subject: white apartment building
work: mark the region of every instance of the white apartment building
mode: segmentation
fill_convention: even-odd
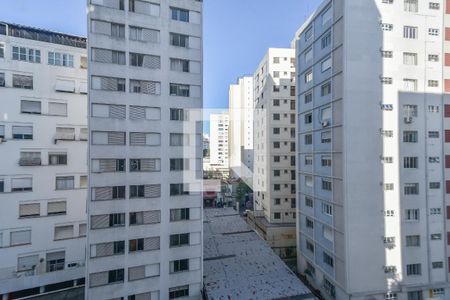
[[[256,227],[268,242],[282,257],[295,256],[295,222],[296,218],[295,199],[295,76],[295,50],[287,48],[270,48],[260,63],[253,76],[254,84],[254,100],[255,104],[254,123],[254,173],[253,182],[255,219]]]
[[[230,171],[234,177],[244,179],[249,186],[252,186],[253,156],[253,117],[254,111],[253,80],[253,76],[246,76],[238,79],[236,84],[229,85],[229,136],[228,140],[229,146],[229,163]]]
[[[443,29],[444,1],[404,0],[326,0],[322,4],[297,33],[295,40],[297,62],[298,152],[297,166],[298,248],[299,272],[307,274],[309,282],[321,290],[326,299],[394,299],[403,300],[448,299],[450,295],[448,255],[449,230],[444,201],[445,192],[443,162],[443,60],[448,61],[448,54],[443,53],[443,37],[448,38],[448,29]]]
[[[14,299],[66,289],[84,285],[86,225],[87,165],[86,161],[87,141],[87,81],[86,38],[13,24],[0,22],[0,201],[2,205],[0,211],[0,299]]]
[[[229,124],[230,122],[228,113],[211,113],[210,116],[210,162],[211,168],[220,171],[228,171],[229,165]]]
[[[86,292],[86,299],[200,299],[202,286],[202,200],[200,190],[202,150],[202,126],[201,122],[202,90],[202,0],[160,0],[151,2],[140,0],[90,0],[88,22],[89,78],[90,82],[89,105],[90,112],[89,127],[90,134],[89,157],[88,236]]]

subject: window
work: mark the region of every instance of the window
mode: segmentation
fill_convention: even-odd
[[[314,28],[310,27],[309,28],[305,30],[305,34],[304,35],[305,37],[305,41],[309,41],[312,38],[313,34],[313,29]]]
[[[332,58],[330,57],[329,56],[326,60],[322,61],[321,66],[321,71],[324,72],[330,69],[331,69],[332,65]]]
[[[159,250],[160,248],[160,237],[151,237],[147,238],[142,238],[129,240],[129,251],[130,253],[140,251],[146,251]]]
[[[307,217],[305,219],[306,224],[305,222],[307,228],[309,228],[313,229],[314,227],[314,222]]]
[[[418,12],[418,0],[404,0],[404,10],[407,12]]]
[[[13,87],[16,88],[29,89],[33,89],[33,76],[29,76],[23,75],[13,74]]]
[[[305,124],[311,124],[312,122],[312,113],[308,113],[310,114],[307,114],[304,116]]]
[[[22,218],[33,217],[40,216],[40,203],[27,203],[25,204],[19,204],[19,217]]]
[[[406,236],[406,246],[409,247],[420,247],[420,235],[408,235],[410,236]]]
[[[0,87],[5,87],[5,73],[0,73]]]
[[[418,195],[419,193],[419,183],[405,183],[404,188],[404,194],[407,195]]]
[[[403,134],[403,142],[408,143],[417,143],[418,132],[416,131],[404,131]]]
[[[103,132],[93,131],[92,134],[92,144],[95,145],[125,145],[126,141],[125,132]]]
[[[188,85],[180,84],[170,83],[170,96],[177,96],[186,97],[190,97],[190,86]]]
[[[324,84],[321,87],[321,96],[326,96],[330,94],[331,94],[331,82],[328,82]]]
[[[382,23],[381,26],[382,30],[385,31],[392,31],[393,29],[393,24],[386,23]]]
[[[324,190],[331,191],[332,189],[332,182],[328,180],[322,179],[322,189]]]
[[[189,22],[189,11],[184,9],[176,8],[171,7],[171,16],[172,20],[175,20],[185,22]]]
[[[334,265],[334,259],[329,255],[325,252],[323,252],[323,262],[331,267],[335,266]]]
[[[428,133],[428,137],[431,138],[439,138],[439,131],[429,131]]]
[[[66,214],[67,210],[67,202],[65,201],[51,201],[53,202],[48,202],[47,207],[47,215],[62,215]]]
[[[57,271],[64,270],[65,264],[65,251],[61,251],[59,252],[47,253],[46,256],[46,272],[53,272]]]
[[[190,72],[190,64],[189,60],[182,59],[170,58],[170,70],[180,72]],[[198,68],[199,70],[199,65]]]
[[[74,67],[74,56],[69,54],[54,52],[49,52],[48,55],[48,64],[57,66]]]
[[[185,220],[190,220],[190,209],[188,208],[182,208],[180,209],[171,209],[170,212],[170,221],[173,222]]]
[[[428,80],[428,87],[438,87],[439,85],[439,81],[437,80]]]
[[[307,196],[305,196],[305,204],[308,208],[309,207],[313,208],[313,204],[314,202],[312,198]]]
[[[313,79],[313,72],[314,71],[310,70],[306,72],[304,76],[305,80],[305,83],[308,83],[312,81]]]
[[[145,94],[160,95],[161,86],[160,82],[141,80],[134,80],[130,79],[130,84],[129,89],[130,93],[138,93]]]
[[[405,212],[405,220],[408,221],[415,221],[419,220],[420,215],[419,214],[419,209],[406,209]]]
[[[22,230],[18,231],[14,231],[10,233],[10,246],[17,246],[22,245],[31,244],[31,230]]]
[[[189,170],[189,159],[177,158],[179,159],[170,159],[170,170],[173,171],[178,171]]]
[[[161,67],[161,60],[160,56],[142,54],[136,53],[131,53],[130,51],[129,56],[130,66],[142,67],[152,69],[160,69]]]
[[[155,224],[160,223],[161,218],[160,215],[161,215],[160,211],[155,210],[155,211],[134,212],[129,213],[129,225],[133,225]]]
[[[312,134],[306,134],[304,137],[304,141],[305,145],[311,145],[312,143]]]
[[[25,100],[21,100],[21,113],[34,114],[41,114],[41,102],[39,101],[33,101]]]
[[[308,48],[310,49],[306,50],[305,55],[304,53],[305,63],[311,62],[309,61],[312,61],[313,57],[313,52],[312,48]]]
[[[413,92],[417,91],[417,80],[413,79],[403,79],[404,85],[404,90],[408,91],[412,91]]]
[[[440,3],[434,2],[430,2],[429,5],[429,9],[438,10],[440,9]]]
[[[31,126],[12,126],[12,135],[13,139],[18,139],[29,140],[33,139],[33,127]]]
[[[130,159],[130,164],[129,169],[130,167],[130,172],[155,172],[160,171],[161,165],[160,159]]]
[[[332,216],[333,214],[332,205],[331,205],[327,203],[322,203],[322,213],[327,215]]]
[[[324,26],[329,22],[332,20],[333,14],[332,16],[333,11],[330,6],[323,12],[321,16],[322,18],[322,26]]]
[[[187,297],[189,296],[189,285],[183,285],[185,286],[181,286],[169,288],[169,299],[173,299]]]
[[[417,65],[417,53],[405,53],[407,52],[403,53],[403,63],[406,65]]]
[[[56,177],[56,190],[65,190],[74,189],[74,176],[66,176],[62,177]]]
[[[61,103],[53,102],[49,102],[48,105],[48,115],[57,116],[67,116],[67,103]]]
[[[170,195],[173,196],[185,195],[189,195],[189,188],[188,184],[184,184],[180,183],[181,184],[170,184]]]
[[[276,113],[277,114],[273,114],[273,120],[277,120],[276,121],[280,120],[280,114]]]
[[[277,212],[275,213],[274,214],[274,219],[278,220],[281,219],[281,213]]]
[[[321,133],[321,143],[331,143],[331,131],[325,131]]]
[[[160,8],[159,4],[156,4],[145,1],[139,0],[129,0],[129,11],[132,12],[149,15],[152,16],[159,16],[160,14]]]
[[[129,29],[129,39],[133,41],[159,43],[160,39],[160,31],[151,29],[144,28],[140,27],[130,26]]]
[[[438,157],[429,157],[429,163],[438,163],[440,162],[440,158]]]
[[[418,168],[418,157],[404,157],[404,168]]]
[[[179,108],[171,108],[170,111],[170,120],[177,121],[187,121],[188,119],[188,112],[183,109]]]
[[[313,159],[312,155],[306,155],[305,158],[305,165],[312,165],[313,163]]]
[[[92,57],[91,55],[91,60],[95,62],[106,63],[122,65],[126,64],[125,52],[106,49],[94,48],[91,49]]]
[[[423,300],[423,295],[422,291],[412,291],[408,292],[408,296],[407,300]]]
[[[408,26],[404,26],[403,35],[404,38],[411,39],[416,39],[418,38],[417,31],[418,31],[418,27]]]
[[[381,83],[384,84],[391,84],[393,83],[393,79],[390,77],[381,77]]]
[[[430,182],[429,184],[429,188],[432,189],[440,189],[440,182]]]
[[[306,95],[305,93],[304,100],[305,104],[312,102],[312,97],[313,97],[312,93],[307,93]]]
[[[190,237],[189,233],[186,233],[182,234],[174,234],[170,235],[170,247],[178,247],[191,244],[190,243]]]
[[[429,28],[428,30],[428,34],[431,36],[438,36],[439,34],[439,29],[433,28]]]
[[[125,92],[125,79],[121,78],[108,77],[92,76],[92,89],[95,90],[114,91]]]
[[[326,155],[326,156],[324,155],[322,156],[321,157],[321,163],[322,167],[331,167],[332,165],[332,161],[331,156]]]
[[[39,50],[22,47],[13,46],[12,49],[12,59],[15,60],[24,61],[34,63],[40,63],[41,61],[41,51]],[[4,46],[0,48],[3,49],[0,53],[0,54],[3,53],[0,57],[4,57],[4,50]]]
[[[160,197],[161,193],[161,188],[159,184],[150,184],[146,185],[130,185],[129,195],[130,199],[137,198],[155,198]]]
[[[0,44],[0,58],[4,58],[4,52],[5,54],[4,50],[5,48],[4,44]]]
[[[189,48],[189,36],[187,35],[180,34],[174,33],[170,33],[170,45],[179,47],[188,48]]]
[[[421,275],[421,264],[407,264],[406,266],[407,272],[407,276],[414,275]]]
[[[393,56],[393,51],[391,51],[381,50],[381,54],[383,58],[392,58]]]
[[[440,215],[441,213],[441,208],[430,208],[430,215]]]
[[[331,32],[328,32],[323,38],[322,36],[321,43],[321,47],[322,49],[326,48],[331,45]]]
[[[439,60],[439,55],[433,54],[429,54],[428,57],[428,61],[433,62],[438,62]]]

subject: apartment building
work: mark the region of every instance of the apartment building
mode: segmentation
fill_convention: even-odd
[[[229,163],[230,171],[235,178],[241,178],[245,180],[248,186],[252,186],[253,168],[253,116],[254,112],[253,81],[253,76],[246,76],[238,79],[236,84],[230,85],[229,90]]]
[[[447,148],[443,143],[443,87],[448,88],[448,80],[443,81],[443,62],[447,63],[447,55],[443,50],[443,38],[448,39],[448,29],[444,29],[444,1],[402,0],[326,0],[300,29],[295,38],[298,77],[297,82],[297,146],[298,268],[312,284],[321,290],[326,299],[396,299],[403,300],[446,299],[450,297],[448,246],[450,236],[444,209],[444,200],[449,189],[444,190],[443,150]]]
[[[86,299],[199,299],[202,286],[202,204],[201,191],[202,129],[201,118],[202,98],[202,2],[195,0],[164,0],[151,2],[139,0],[91,0],[88,14],[89,40],[89,78],[90,82],[89,105],[90,113],[89,126],[90,136],[89,155],[88,238],[86,292]]]
[[[295,199],[296,192],[295,177],[295,88],[295,49],[270,48],[260,63],[253,76],[254,88],[254,103],[255,107],[254,118],[254,175],[253,180],[254,202],[254,213],[250,215],[249,220],[271,246],[281,257],[286,259],[295,258],[295,222],[296,218]]]
[[[2,205],[0,212],[0,299],[13,299],[78,287],[82,291],[84,283],[86,221],[87,169],[86,157],[87,145],[87,81],[86,38],[13,24],[0,22],[0,201]]]
[[[229,172],[229,124],[230,122],[228,113],[223,112],[221,113],[214,113],[210,114],[210,168],[221,173],[225,176],[228,176]]]

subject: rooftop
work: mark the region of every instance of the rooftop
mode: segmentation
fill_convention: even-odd
[[[44,42],[63,45],[68,46],[79,48],[86,48],[86,38],[78,36],[41,29],[22,25],[4,22],[0,21],[0,35],[6,35],[21,38]]]
[[[217,209],[204,209],[204,280],[205,292],[208,300],[261,299],[289,299],[293,300],[308,299],[315,299],[311,292],[270,248],[247,224],[233,208],[221,208]]]

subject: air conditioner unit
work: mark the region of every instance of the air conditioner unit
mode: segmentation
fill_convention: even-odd
[[[76,268],[80,266],[80,264],[78,263],[69,263],[68,265],[67,263],[67,268],[70,269]]]
[[[409,116],[404,118],[404,122],[407,124],[409,124],[413,122],[413,117]]]

